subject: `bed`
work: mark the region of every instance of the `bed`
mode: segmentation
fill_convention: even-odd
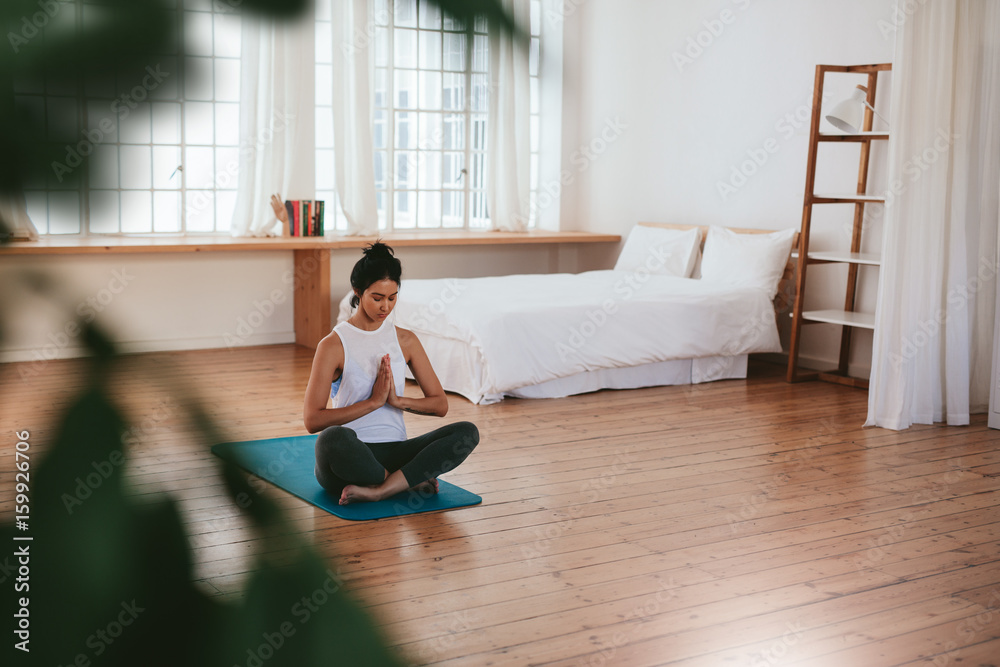
[[[789,254],[796,232],[641,223],[630,232],[614,269],[573,274],[514,275],[466,279],[404,280],[393,316],[396,325],[416,332],[445,389],[479,404],[495,403],[507,396],[522,398],[554,398],[610,388],[619,389],[696,383],[746,377],[748,353],[781,351],[775,316],[775,296],[790,284]],[[338,322],[351,315],[350,293],[341,301]]]

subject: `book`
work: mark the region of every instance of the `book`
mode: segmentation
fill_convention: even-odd
[[[324,218],[325,208],[325,202],[321,200],[285,200],[285,206],[289,221],[289,232],[291,236],[323,236],[325,232]]]

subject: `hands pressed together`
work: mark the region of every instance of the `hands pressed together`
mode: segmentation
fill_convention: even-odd
[[[375,404],[376,408],[381,406],[387,404],[393,407],[402,408],[400,404],[399,397],[396,395],[389,354],[385,354],[381,359],[375,382],[372,390],[371,399]]]

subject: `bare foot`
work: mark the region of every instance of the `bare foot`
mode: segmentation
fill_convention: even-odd
[[[368,487],[353,485],[348,485],[343,490],[339,502],[340,506],[358,502],[373,502],[381,499],[380,487]]]
[[[417,493],[426,493],[431,495],[439,493],[439,483],[436,477],[412,487]]]

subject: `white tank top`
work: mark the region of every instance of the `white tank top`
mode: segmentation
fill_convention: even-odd
[[[396,395],[402,396],[405,385],[405,360],[397,338],[393,317],[388,317],[375,331],[364,331],[345,321],[338,324],[333,329],[339,336],[344,349],[344,365],[342,375],[332,386],[333,407],[344,407],[368,399],[371,395],[381,358],[389,353]],[[371,443],[401,441],[407,439],[402,410],[385,404],[373,411],[343,426],[353,429],[360,440]]]

